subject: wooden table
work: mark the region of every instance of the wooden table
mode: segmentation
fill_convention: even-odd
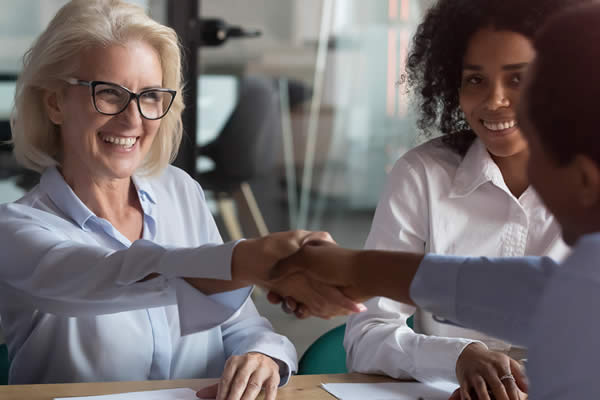
[[[178,388],[186,388],[199,389],[217,381],[215,379],[197,379],[191,380],[154,381],[134,382],[85,383],[69,384],[19,385],[0,386],[0,400],[51,400],[57,397],[67,397],[86,396],[161,389]],[[329,375],[312,375],[294,376],[286,386],[278,391],[277,400],[334,400],[332,396],[319,387],[319,383],[352,383],[386,382],[393,380],[387,377],[356,374],[333,374]]]

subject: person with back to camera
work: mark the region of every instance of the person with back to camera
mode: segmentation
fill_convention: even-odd
[[[264,387],[267,399],[274,399],[278,385],[285,383],[296,368],[296,351],[288,339],[273,332],[270,323],[258,314],[250,298],[251,284],[269,285],[266,274],[273,264],[296,251],[304,242],[318,238],[332,240],[327,234],[299,231],[274,234],[262,238],[223,244],[199,185],[183,171],[167,164],[175,157],[182,135],[181,114],[183,110],[180,49],[175,31],[150,19],[142,8],[117,0],[72,0],[60,10],[26,55],[17,84],[14,113],[11,118],[15,156],[24,166],[42,173],[40,184],[17,202],[0,206],[0,251],[5,261],[0,268],[0,313],[12,363],[9,378],[11,384],[220,377],[218,399],[254,399]],[[279,284],[278,288],[311,302],[311,312],[323,317],[360,311],[362,306],[347,299],[335,288],[295,281],[293,285]]]
[[[578,0],[483,0],[439,0],[427,13],[415,36],[407,64],[408,82],[417,94],[420,127],[424,132],[441,131],[442,135],[410,151],[398,160],[389,176],[386,188],[377,208],[365,248],[473,256],[510,256],[547,255],[558,261],[568,255],[568,247],[562,242],[559,226],[530,184],[526,169],[529,150],[516,119],[523,74],[534,57],[532,42],[534,34],[549,17],[562,7],[583,2]],[[523,349],[478,332],[449,324],[437,315],[381,297],[366,302],[369,311],[349,317],[344,343],[349,369],[356,372],[385,374],[395,378],[413,378],[423,381],[447,380],[459,382],[463,398],[476,391],[482,399],[488,388],[499,388],[498,400],[525,398],[506,376],[508,370],[521,381],[524,377],[518,360],[525,357]],[[410,328],[405,321],[414,313],[415,330]],[[507,297],[511,289],[506,287]]]

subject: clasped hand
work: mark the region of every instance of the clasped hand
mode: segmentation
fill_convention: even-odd
[[[345,315],[366,310],[360,302],[371,296],[366,293],[363,286],[359,284],[360,268],[356,268],[356,251],[339,248],[330,238],[319,239],[312,235],[293,254],[278,262],[269,273],[269,277],[263,286],[269,290],[268,299],[272,304],[282,303],[283,309],[287,312],[293,312],[299,318],[305,318],[311,315],[327,319],[334,316]]]
[[[236,245],[232,254],[230,281],[194,278],[184,278],[187,282],[201,292],[208,294],[234,290],[248,285],[258,285],[268,290],[270,302],[279,302],[287,298],[287,303],[293,305],[297,315],[304,318],[312,315],[326,319],[336,316],[360,312],[367,309],[360,302],[373,295],[366,295],[364,282],[358,285],[361,268],[357,268],[357,251],[339,248],[328,233],[297,230],[270,234],[260,238],[244,240]]]

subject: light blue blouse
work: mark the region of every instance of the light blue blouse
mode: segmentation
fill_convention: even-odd
[[[249,296],[251,288],[207,296],[192,288],[181,277],[231,279],[231,255],[236,242],[223,244],[200,187],[190,176],[170,165],[158,177],[133,177],[144,215],[143,238],[132,243],[107,221],[94,215],[73,192],[56,168],[48,168],[43,174],[39,185],[17,202],[0,206],[0,316],[12,363],[8,381],[13,384],[220,377],[227,357],[253,351],[267,354],[278,362],[283,385],[296,369],[296,351],[288,339],[273,332],[270,323],[258,314]],[[151,273],[159,273],[160,277],[143,282],[138,282]]]

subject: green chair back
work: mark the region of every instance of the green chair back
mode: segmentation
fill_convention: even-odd
[[[346,353],[343,345],[346,323],[327,332],[318,338],[307,350],[301,358],[299,362],[298,375],[326,374],[347,373],[346,362]],[[408,327],[413,328],[413,319],[412,315],[407,321]]]
[[[344,324],[327,332],[317,339],[307,350],[301,358],[299,362],[298,375],[321,374],[347,373],[346,364],[346,354],[343,346],[343,342],[346,325]]]
[[[8,350],[6,345],[2,344],[0,347],[0,385],[8,385],[8,375],[10,364],[8,356]]]

